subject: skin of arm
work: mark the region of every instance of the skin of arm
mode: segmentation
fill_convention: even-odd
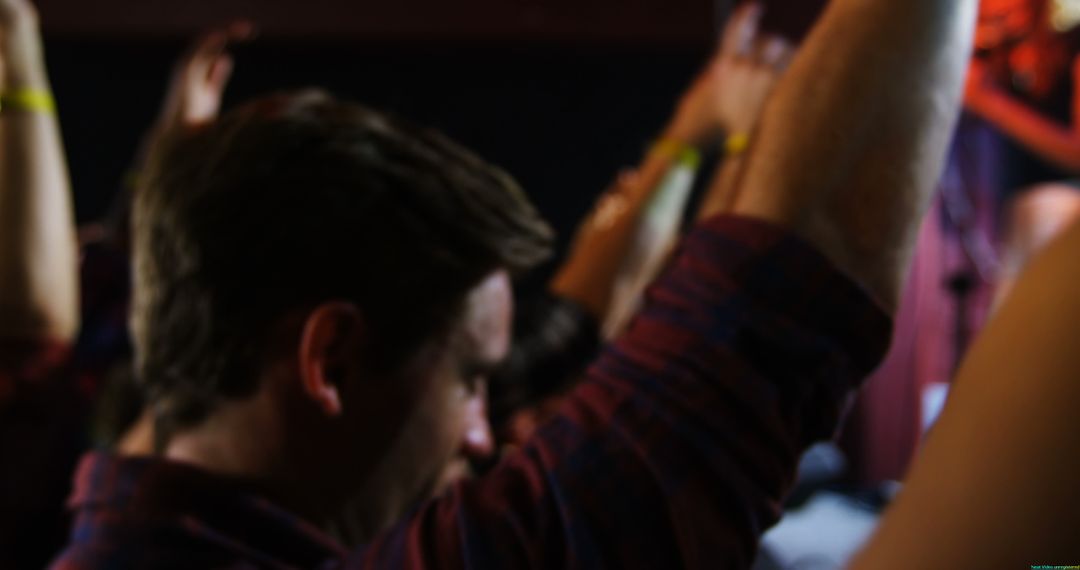
[[[1031,260],[1035,258],[1042,250],[1080,218],[1080,190],[1069,185],[1052,183],[1024,190],[1007,205],[1007,223],[1001,258],[1002,264],[997,280],[993,306],[996,310],[1010,294],[1013,285]]]
[[[637,213],[637,223],[628,237],[629,243],[613,278],[611,302],[601,325],[604,339],[612,340],[619,335],[639,308],[643,292],[658,274],[676,243],[683,216],[697,173],[697,169],[690,165],[678,164],[672,166]]]
[[[709,189],[702,203],[698,213],[698,220],[704,219],[714,214],[731,211],[734,205],[741,175],[745,166],[744,154],[726,155],[723,160],[710,183]]]
[[[551,292],[579,303],[591,314],[604,322],[612,305],[614,282],[622,261],[627,255],[639,216],[650,198],[650,190],[658,188],[660,180],[674,165],[674,158],[650,152],[638,173],[623,173],[612,187],[602,195],[594,208],[579,227],[566,260],[549,285]]]
[[[943,167],[945,153],[958,113],[965,68],[970,52],[976,9],[975,0],[834,0],[808,38],[767,105],[740,184],[733,213],[775,222],[810,241],[839,267],[860,282],[888,311],[895,311],[899,291],[911,257],[918,226]]]
[[[1074,520],[1080,508],[1080,496],[1075,491],[1075,474],[1080,466],[1080,433],[1075,422],[1080,393],[1076,370],[1080,370],[1080,351],[1076,350],[1080,305],[1077,285],[1080,281],[1080,225],[1075,224],[1032,263],[968,355],[939,422],[935,426],[898,499],[887,512],[878,531],[851,568],[1012,568],[1043,564],[1073,564],[1080,556]]]
[[[759,41],[732,33],[732,43],[726,47],[730,57],[722,58],[716,63],[725,68],[722,74],[736,88],[718,89],[721,108],[731,109],[726,115],[730,118],[730,133],[749,137],[754,133],[763,108],[784,70],[789,65],[794,53],[792,47],[784,40],[777,37]],[[730,212],[734,204],[739,180],[743,172],[745,151],[739,151],[725,156],[704,197],[697,214],[699,220],[719,213]]]
[[[1080,174],[1080,130],[1075,121],[1069,126],[1061,125],[1046,118],[987,81],[982,64],[977,61],[972,64],[964,102],[967,109],[995,126],[1043,159],[1073,174]],[[1080,85],[1080,57],[1073,62],[1072,78],[1074,85]],[[1076,92],[1072,105],[1074,118],[1080,115],[1080,92]]]
[[[78,268],[77,243],[69,177],[57,117],[52,113],[12,109],[0,111],[0,336],[11,338],[45,338],[71,343],[79,327]],[[50,91],[35,10],[24,0],[0,0],[0,59],[3,69],[2,91],[7,92],[21,90]]]
[[[599,318],[606,338],[614,338],[625,326],[638,307],[642,293],[662,267],[677,239],[684,212],[696,177],[696,166],[677,162],[670,152],[649,152],[635,176],[622,176],[613,188],[604,194],[596,207],[579,229],[568,259],[551,283],[553,293],[575,300]],[[759,3],[746,3],[734,14],[725,27],[722,40],[713,57],[684,94],[672,119],[659,139],[688,147],[700,148],[711,144],[723,133],[751,133],[774,82],[790,57],[791,47],[778,38],[759,38],[757,30],[763,11]]]

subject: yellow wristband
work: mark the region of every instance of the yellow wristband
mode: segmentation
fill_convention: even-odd
[[[654,143],[650,151],[651,152],[673,160],[678,164],[685,167],[696,170],[700,165],[701,161],[701,155],[699,149],[673,139],[660,139]]]
[[[48,114],[56,114],[55,100],[50,92],[42,90],[28,89],[22,89],[0,94],[0,112],[21,111]]]
[[[750,142],[750,138],[748,134],[742,133],[735,133],[728,136],[725,142],[724,147],[725,154],[728,156],[737,156],[745,152],[749,146]]]

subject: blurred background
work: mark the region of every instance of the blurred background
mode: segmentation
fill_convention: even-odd
[[[678,95],[708,55],[715,35],[715,7],[707,0],[657,2],[604,0],[524,2],[415,0],[403,2],[197,0],[181,3],[152,0],[106,0],[92,3],[67,0],[39,1],[50,66],[70,160],[80,221],[99,218],[123,178],[142,134],[156,115],[174,60],[200,31],[243,17],[258,25],[259,38],[235,48],[236,69],[226,96],[226,106],[269,91],[316,85],[441,130],[512,172],[556,226],[568,233],[621,165],[633,165],[668,117]]]
[[[158,0],[39,0],[38,5],[75,188],[80,222],[100,218],[122,181],[142,135],[157,113],[174,60],[200,32],[242,18],[256,23],[260,37],[245,45],[235,46],[236,69],[226,95],[226,106],[269,91],[316,85],[441,130],[512,172],[559,231],[563,248],[573,228],[621,166],[633,166],[670,115],[677,98],[711,52],[719,26],[730,7],[727,1],[697,0],[498,0],[363,2],[340,0],[193,0],[181,3]],[[771,1],[768,27],[798,32],[806,26],[820,1]]]

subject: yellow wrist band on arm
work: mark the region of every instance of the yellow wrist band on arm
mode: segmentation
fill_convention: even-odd
[[[673,139],[660,139],[654,143],[649,152],[654,153],[674,161],[678,164],[685,167],[696,170],[701,165],[701,154],[699,150],[694,147]]]
[[[50,92],[44,90],[26,89],[21,89],[0,94],[0,113],[18,111],[48,114],[56,114],[55,100]]]
[[[729,157],[741,155],[748,149],[750,142],[750,138],[748,134],[744,133],[735,133],[728,136],[724,144],[724,149],[725,155]]]

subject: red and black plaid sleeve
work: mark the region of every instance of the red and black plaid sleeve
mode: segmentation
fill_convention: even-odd
[[[815,441],[832,437],[851,392],[884,355],[892,322],[866,294],[808,245],[763,222],[720,216],[700,226],[685,241],[669,268],[648,292],[646,305],[625,334],[599,358],[556,417],[524,448],[483,479],[457,486],[448,496],[425,507],[415,517],[354,554],[348,567],[479,568],[557,567],[669,568],[747,568],[753,560],[759,535],[778,519],[780,505],[792,481],[801,451]]]

